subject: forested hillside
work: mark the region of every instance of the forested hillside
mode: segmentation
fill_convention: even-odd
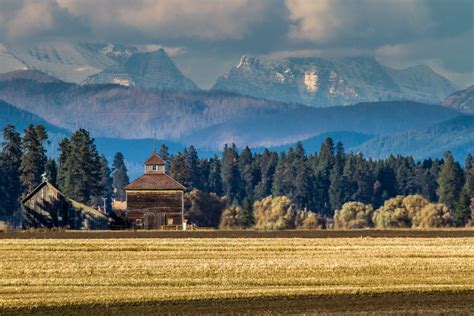
[[[327,132],[345,131],[376,135],[384,135],[415,128],[422,128],[457,116],[456,111],[440,107],[411,102],[380,102],[360,104],[352,107],[315,108],[294,104],[288,104],[225,93],[207,92],[179,92],[155,90],[148,90],[112,85],[87,85],[83,86],[61,82],[57,83],[41,83],[30,80],[8,80],[0,82],[0,98],[22,109],[37,114],[51,123],[69,130],[73,130],[80,126],[88,129],[97,137],[132,138],[151,138],[155,133],[158,138],[190,143],[200,147],[216,148],[233,142],[240,146],[275,146],[291,143]]]

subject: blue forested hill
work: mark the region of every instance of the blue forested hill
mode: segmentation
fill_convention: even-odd
[[[474,153],[474,115],[465,115],[424,128],[414,129],[391,135],[374,137],[374,138],[354,148],[354,150],[362,152],[366,155],[375,158],[383,158],[391,154],[411,155],[416,159],[421,159],[431,157],[442,157],[443,153],[447,151],[451,151],[456,160],[463,161],[467,153]]]

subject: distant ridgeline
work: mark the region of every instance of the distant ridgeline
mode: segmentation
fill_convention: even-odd
[[[474,160],[471,154],[466,155],[464,164],[455,161],[449,151],[445,153],[443,159],[427,159],[419,162],[408,156],[391,156],[378,160],[368,159],[359,153],[348,153],[341,142],[336,143],[329,137],[321,144],[319,151],[307,154],[301,142],[280,153],[264,149],[255,154],[248,146],[241,150],[234,145],[225,145],[220,156],[215,155],[209,158],[200,158],[195,147],[190,146],[175,154],[170,154],[167,146],[162,145],[158,153],[164,163],[165,172],[185,187],[186,193],[184,204],[190,222],[206,226],[218,226],[223,209],[219,207],[236,206],[228,212],[237,212],[237,217],[241,216],[248,227],[254,222],[252,207],[265,207],[266,203],[274,203],[264,199],[270,196],[286,198],[278,202],[292,207],[290,211],[300,210],[304,212],[310,211],[322,218],[330,218],[348,202],[357,201],[374,208],[379,208],[388,200],[399,195],[403,196],[420,195],[428,202],[436,202],[425,212],[453,214],[455,225],[465,225],[471,218],[471,200],[474,196]],[[123,199],[124,189],[129,181],[123,155],[117,152],[111,167],[105,156],[97,151],[95,142],[86,129],[80,129],[59,143],[59,159],[48,159],[45,148],[48,138],[45,128],[40,125],[29,125],[21,136],[11,125],[4,129],[4,141],[0,155],[0,212],[4,215],[14,214],[19,206],[18,201],[36,188],[46,178],[68,198],[89,206],[109,205],[112,198]],[[215,206],[199,205],[203,200]],[[301,213],[303,223],[307,218],[307,213]]]

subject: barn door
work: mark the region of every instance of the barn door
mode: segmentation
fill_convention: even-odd
[[[145,213],[143,219],[143,223],[144,229],[156,229],[157,227],[157,223],[155,214],[150,212],[146,212],[148,213]]]

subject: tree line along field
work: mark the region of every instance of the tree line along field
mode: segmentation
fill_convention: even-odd
[[[68,314],[94,313],[127,314],[136,312],[146,314],[169,312],[182,314],[211,313],[226,311],[244,312],[296,313],[321,311],[336,312],[397,312],[442,313],[459,312],[474,313],[474,250],[472,237],[434,238],[382,238],[175,238],[155,239],[151,238],[69,239],[0,239],[0,272],[0,311],[12,313],[45,312]]]

